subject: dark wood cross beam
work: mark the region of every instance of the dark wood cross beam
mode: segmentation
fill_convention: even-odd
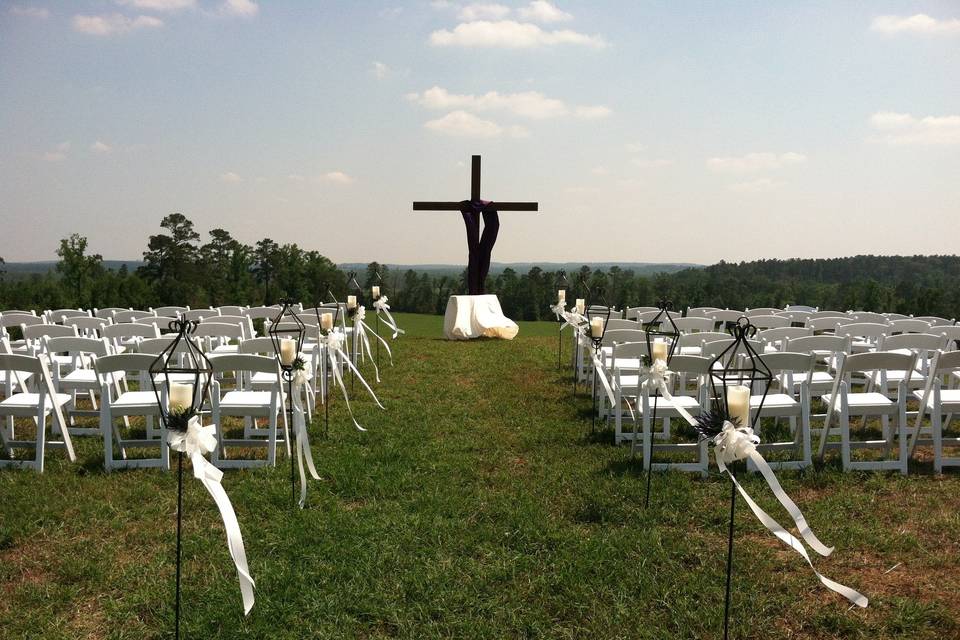
[[[538,211],[538,202],[488,202],[480,199],[481,172],[481,156],[472,155],[471,192],[470,199],[457,202],[413,201],[413,211],[461,211],[466,226],[469,256],[468,269],[468,286],[470,295],[480,295],[485,292],[484,285],[489,269],[492,250],[499,228],[498,211]],[[481,216],[483,220],[483,234],[479,233]]]

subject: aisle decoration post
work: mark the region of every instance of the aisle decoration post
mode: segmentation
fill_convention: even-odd
[[[306,499],[306,477],[304,469],[304,461],[314,479],[321,480],[314,466],[301,396],[304,387],[308,380],[302,350],[305,331],[305,325],[296,313],[293,300],[288,299],[280,300],[281,308],[268,330],[283,379],[287,387],[287,403],[285,407],[289,428],[287,435],[288,452],[290,459],[291,506],[298,504],[302,510]],[[296,499],[294,459],[296,457],[301,483],[299,503]]]
[[[225,527],[229,550],[237,570],[245,616],[252,609],[254,602],[254,581],[250,575],[241,533],[234,509],[221,483],[223,473],[203,457],[217,446],[216,425],[202,426],[200,414],[204,401],[208,394],[213,370],[210,362],[190,336],[198,323],[185,320],[175,320],[169,323],[169,329],[177,335],[150,365],[151,382],[169,447],[177,453],[177,474],[178,478],[177,505],[175,609],[175,639],[180,637],[183,494],[183,460],[185,452],[192,462],[194,476],[201,481],[216,503]]]
[[[597,293],[602,305],[595,304],[595,300],[591,300],[586,309],[587,326],[586,332],[592,346],[593,375],[592,388],[592,423],[591,430],[595,430],[597,408],[596,404],[597,378],[600,377],[609,397],[613,402],[613,393],[608,381],[604,372],[602,349],[602,343],[611,312],[602,288],[598,288]]]
[[[712,361],[709,369],[712,409],[696,418],[694,426],[701,436],[712,443],[718,468],[729,476],[731,483],[724,618],[724,639],[729,637],[730,598],[733,562],[734,520],[737,492],[741,495],[759,521],[788,546],[804,557],[822,584],[845,597],[856,606],[867,607],[867,597],[852,589],[827,578],[816,571],[802,542],[785,529],[752,500],[728,466],[737,461],[749,459],[756,465],[778,500],[793,518],[801,538],[820,555],[829,556],[834,549],[825,545],[815,536],[797,505],[786,494],[769,465],[756,449],[759,439],[752,428],[757,424],[773,378],[772,374],[750,342],[757,330],[746,317],[741,317],[731,329],[735,340]],[[752,395],[756,390],[763,391],[758,395]]]
[[[329,390],[333,374],[327,375],[327,368],[331,360],[327,354],[329,350],[327,343],[327,338],[335,329],[338,325],[340,310],[340,305],[336,302],[330,311],[321,311],[320,305],[314,305],[321,345],[323,361],[321,366],[323,391],[324,414],[324,432],[326,436],[329,432],[329,409],[330,395]],[[337,367],[334,361],[332,366]]]
[[[565,271],[561,269],[558,273],[556,281],[557,291],[557,302],[551,309],[555,313],[558,324],[558,370],[562,368],[562,329],[569,323],[566,319],[566,302],[567,292],[570,287]]]
[[[669,365],[677,348],[680,332],[675,323],[671,313],[672,302],[668,300],[660,300],[658,304],[659,311],[645,327],[645,338],[648,356],[648,367],[646,384],[651,387],[654,393],[651,417],[651,423],[656,429],[658,399],[663,391],[667,391]],[[649,505],[652,471],[652,459],[647,470],[645,501],[645,508]]]
[[[356,273],[351,271],[348,275],[347,289],[348,293],[346,303],[347,317],[353,320],[356,315],[363,298],[363,290],[356,278]],[[356,365],[358,362],[358,335],[355,326],[353,332],[352,341],[348,342],[346,350],[350,357],[352,363]],[[354,374],[351,369],[351,392],[354,387]]]

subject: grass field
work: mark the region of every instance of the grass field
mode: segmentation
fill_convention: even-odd
[[[588,396],[572,399],[567,377],[556,369],[556,324],[523,322],[517,340],[456,343],[441,340],[440,317],[400,316],[408,334],[396,342],[396,366],[386,369],[379,390],[386,412],[361,399],[355,409],[369,432],[359,434],[349,423],[342,400],[333,402],[330,436],[324,439],[319,420],[311,429],[314,453],[324,481],[311,483],[307,510],[291,511],[286,459],[275,470],[229,471],[223,481],[237,511],[257,588],[257,605],[246,619],[217,511],[199,481],[186,479],[184,538],[184,638],[717,638],[721,636],[729,483],[715,474],[705,480],[678,474],[656,475],[651,508],[643,509],[643,475],[625,447],[612,447],[610,433],[591,434]],[[862,591],[872,600],[867,610],[857,609],[821,586],[802,559],[771,536],[741,504],[737,519],[732,638],[959,638],[960,630],[960,475],[934,476],[920,464],[911,475],[841,473],[831,459],[823,470],[778,474],[820,538],[838,551],[814,562],[823,574]],[[152,470],[104,473],[100,441],[78,438],[79,465],[69,464],[55,451],[45,473],[0,471],[0,638],[158,638],[172,635],[176,475]],[[789,521],[760,479],[746,479],[748,491],[781,523]]]

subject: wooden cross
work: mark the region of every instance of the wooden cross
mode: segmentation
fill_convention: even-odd
[[[413,211],[460,211],[464,218],[467,234],[469,256],[468,269],[468,287],[470,295],[480,295],[484,293],[484,285],[489,269],[492,250],[499,228],[498,211],[538,211],[538,202],[487,202],[480,199],[481,171],[481,156],[472,155],[471,191],[470,200],[456,202],[418,201],[413,202]],[[483,235],[480,234],[480,222],[481,214],[484,222]]]

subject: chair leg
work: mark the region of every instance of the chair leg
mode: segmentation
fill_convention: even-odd
[[[941,419],[942,419],[940,407],[938,405],[931,413],[931,423],[932,439],[934,451],[934,471],[938,474],[942,473],[943,460],[942,441],[942,433],[943,429]]]
[[[842,467],[844,471],[848,471],[850,468],[851,457],[850,446],[850,434],[849,413],[847,407],[841,409],[840,421],[841,437],[841,453]]]
[[[902,475],[908,475],[907,454],[907,438],[908,430],[906,410],[906,402],[904,401],[899,403],[898,422],[897,426],[898,436],[898,459],[900,471]]]

